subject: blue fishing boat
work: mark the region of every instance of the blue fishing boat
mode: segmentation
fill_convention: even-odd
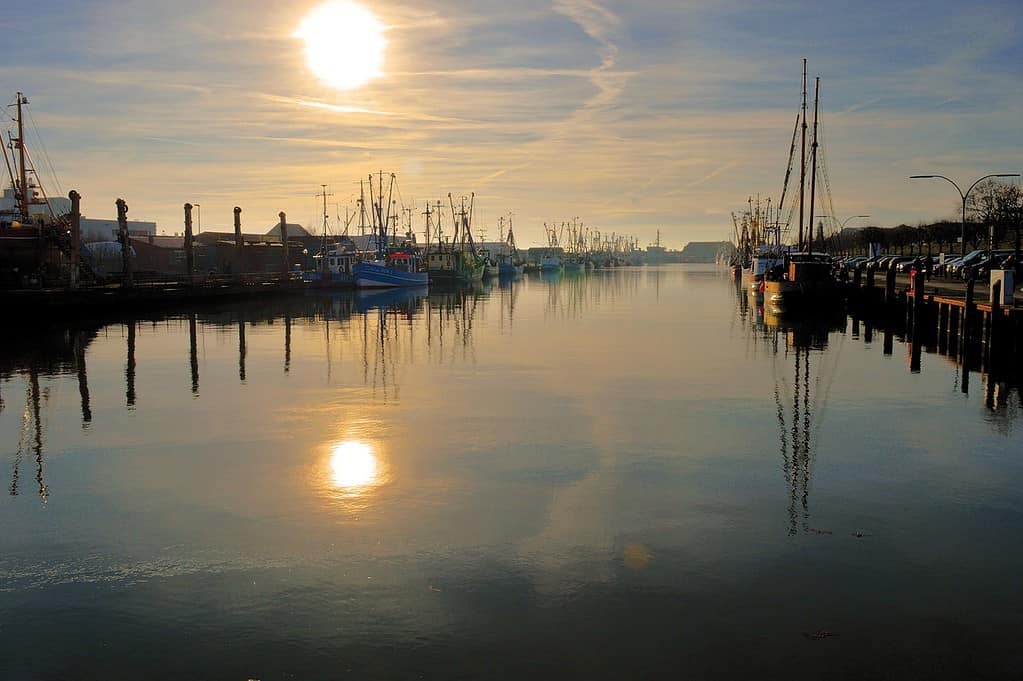
[[[413,287],[429,285],[429,273],[420,270],[420,260],[417,254],[410,249],[406,251],[390,252],[382,259],[357,263],[353,268],[356,288],[367,288]]]
[[[375,198],[373,190],[373,175],[369,177],[370,198],[372,209],[374,231],[379,235],[376,240],[378,250],[375,260],[356,263],[353,268],[356,288],[383,288],[424,286],[429,284],[429,274],[423,269],[420,258],[413,245],[407,242],[400,245],[395,244],[393,238],[389,247],[384,247],[388,242],[391,200],[395,182],[395,175],[391,173],[387,201],[383,201],[382,172],[378,179],[378,188]]]

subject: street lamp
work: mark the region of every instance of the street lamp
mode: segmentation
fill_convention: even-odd
[[[856,215],[848,217],[841,223],[840,227],[840,231],[844,229],[846,224],[852,219],[863,218],[868,218],[872,216],[868,215]]]
[[[844,229],[848,222],[853,219],[862,218],[867,218],[871,215],[856,215],[854,216],[850,216],[840,223],[840,226],[838,231],[839,235]],[[838,221],[836,217],[832,215],[823,215],[820,217],[828,217],[836,222]]]
[[[910,179],[934,179],[939,178],[945,180],[954,186],[960,194],[962,202],[961,245],[961,256],[965,256],[965,247],[966,241],[965,237],[966,227],[966,209],[967,199],[971,191],[983,180],[996,177],[1002,178],[1007,177],[1020,177],[1019,173],[1002,173],[985,175],[977,180],[963,193],[958,184],[946,176],[940,175],[924,175],[910,176]]]

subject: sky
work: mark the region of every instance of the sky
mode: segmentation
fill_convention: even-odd
[[[320,187],[326,183],[332,225],[358,195],[360,179],[379,171],[395,174],[402,203],[415,211],[418,232],[426,202],[476,193],[476,226],[496,238],[499,217],[511,214],[520,246],[543,242],[543,224],[577,219],[593,230],[636,235],[643,246],[660,234],[667,247],[730,237],[733,211],[742,211],[751,195],[779,200],[800,96],[801,60],[807,58],[810,79],[821,76],[821,138],[836,217],[852,224],[910,224],[958,215],[960,200],[955,188],[940,180],[908,180],[909,175],[941,173],[966,186],[987,173],[1023,172],[1023,37],[1018,0],[984,2],[846,1],[530,0],[364,0],[387,28],[382,75],[359,88],[339,91],[322,82],[308,68],[296,30],[318,1],[212,0],[40,0],[4,8],[0,21],[6,44],[0,99],[9,104],[20,90],[30,99],[28,143],[49,195],[80,191],[87,217],[115,218],[115,198],[127,200],[131,219],[157,221],[159,233],[182,232],[184,202],[200,203],[202,230],[231,230],[233,206],[241,206],[244,231],[265,232],[285,210],[289,221],[318,227],[322,222]]]

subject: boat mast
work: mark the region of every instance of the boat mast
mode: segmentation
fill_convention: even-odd
[[[387,234],[390,228],[392,217],[396,225],[397,221],[397,216],[391,213],[393,203],[392,199],[395,180],[395,174],[391,172],[387,202],[387,212],[386,217],[387,219],[383,226],[383,235],[386,243]],[[381,200],[382,198],[382,171],[381,173]]]
[[[29,215],[29,200],[28,190],[26,156],[24,138],[23,115],[22,105],[28,102],[22,92],[17,92],[17,116],[18,138],[19,160],[19,172],[20,190],[18,193],[19,205],[23,218],[28,219]]]
[[[817,134],[818,125],[819,83],[819,77],[817,77],[815,83],[815,95],[813,129],[813,136],[811,148],[811,161],[812,165],[810,181],[809,229],[808,242],[808,251],[812,251],[813,235],[814,203],[815,196],[816,176],[818,143]],[[819,235],[821,241],[823,243],[822,226]]]
[[[798,237],[797,250],[801,251],[803,246],[804,224],[804,203],[806,164],[806,133],[807,129],[806,116],[807,105],[806,100],[806,57],[803,61],[802,86],[801,123],[801,140],[800,173],[799,213],[798,228]]]
[[[467,217],[466,230],[470,247],[474,255],[476,252],[476,247],[473,236],[471,231],[474,212],[474,203],[475,193],[472,191],[470,199],[469,211]],[[463,198],[463,214],[464,212],[464,196]]]
[[[366,221],[365,198],[364,180],[360,180],[360,197],[358,201],[360,212],[360,236],[365,236]]]
[[[321,238],[320,261],[320,271],[325,272],[328,270],[328,264],[326,260],[327,248],[327,218],[326,199],[327,195],[326,190],[327,184],[321,184],[321,188],[323,201],[323,228]]]

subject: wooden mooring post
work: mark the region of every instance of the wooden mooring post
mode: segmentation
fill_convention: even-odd
[[[194,254],[193,243],[192,220],[192,213],[193,205],[189,203],[184,203],[184,246],[186,261],[186,276],[190,281],[194,270]]]
[[[960,311],[958,307],[954,307],[950,304],[947,305],[948,329],[948,353],[954,358],[958,358],[960,344],[959,341],[960,317]]]
[[[233,270],[234,274],[238,274],[244,271],[243,260],[243,240],[241,228],[241,218],[242,208],[237,206],[233,208],[234,224],[235,248]]]
[[[124,286],[130,288],[133,286],[133,277],[131,251],[131,243],[127,225],[127,217],[128,207],[126,202],[119,197],[116,201],[117,210],[118,232],[118,239],[121,244],[123,283]]]
[[[896,280],[896,273],[893,267],[890,267],[886,272],[885,297],[885,301],[890,305],[896,302],[895,298]]]
[[[80,266],[81,222],[80,202],[81,196],[77,191],[71,190],[68,195],[71,202],[70,221],[70,236],[71,240],[70,271],[69,288],[73,290],[79,288]]]
[[[986,324],[985,367],[990,373],[992,370],[992,362],[998,363],[997,349],[998,342],[996,339],[999,335],[1001,311],[1001,281],[995,281],[991,288],[992,298],[991,307]]]
[[[936,302],[937,308],[937,316],[938,352],[945,355],[948,351],[948,333],[950,305],[944,302]]]
[[[290,268],[289,263],[288,240],[286,216],[285,212],[279,212],[281,238],[283,247],[283,270],[286,275],[288,273]]]
[[[971,327],[973,323],[976,309],[974,298],[975,280],[971,278],[967,282],[966,289],[965,302],[962,316],[961,337],[961,341],[960,345],[964,355],[967,351],[969,342],[972,335]]]

